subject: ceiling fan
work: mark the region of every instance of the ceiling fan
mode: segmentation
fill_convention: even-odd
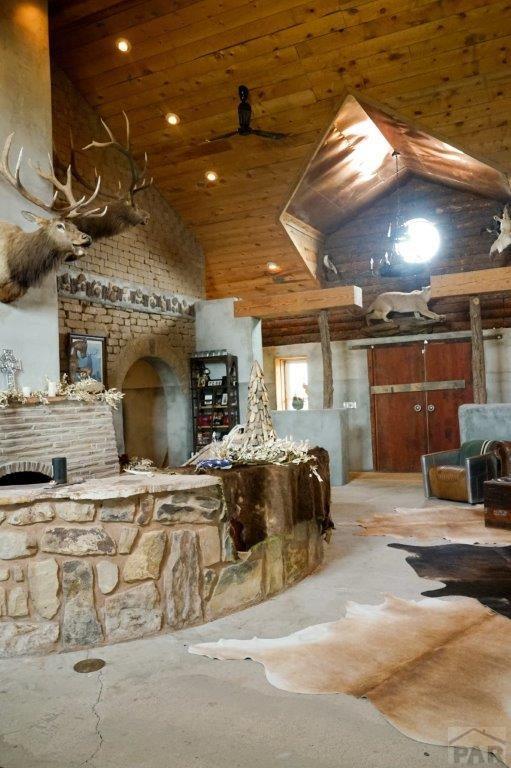
[[[238,90],[240,101],[238,108],[238,112],[239,126],[236,130],[225,133],[210,139],[206,139],[206,143],[210,143],[216,141],[236,136],[237,135],[243,136],[254,135],[274,140],[279,140],[287,137],[290,134],[261,130],[252,128],[250,124],[251,120],[252,109],[248,100],[249,96],[249,90],[245,85],[239,85]]]

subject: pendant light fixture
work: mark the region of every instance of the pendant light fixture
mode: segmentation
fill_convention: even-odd
[[[399,243],[406,238],[406,227],[402,221],[401,212],[400,183],[399,152],[395,149],[391,155],[395,160],[395,178],[396,200],[395,212],[389,222],[385,244],[385,250],[383,255],[378,262],[377,274],[382,277],[387,277],[396,276],[401,260],[397,248]],[[371,271],[373,275],[375,274],[374,263],[374,259],[371,258]]]

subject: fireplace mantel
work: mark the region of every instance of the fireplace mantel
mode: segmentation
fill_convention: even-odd
[[[32,396],[27,397],[24,402],[17,403],[17,402],[10,403],[5,407],[0,409],[0,413],[8,410],[32,406],[44,407],[55,403],[70,402],[81,402],[72,400],[64,396],[58,396],[50,397],[45,395],[45,402],[41,402],[37,397],[30,395]]]

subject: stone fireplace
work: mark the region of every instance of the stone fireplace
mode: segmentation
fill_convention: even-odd
[[[0,487],[0,657],[86,648],[168,632],[212,620],[272,597],[312,572],[322,560],[322,530],[328,505],[328,476],[320,483],[305,465],[250,468],[246,483],[242,477],[248,469],[236,470],[232,483],[226,483],[225,476],[164,472],[136,475],[126,473],[91,479],[73,485]],[[256,508],[254,500],[262,487],[263,498],[274,502]],[[262,535],[254,536],[248,522],[255,516]],[[240,529],[247,534],[239,548],[233,534]],[[276,496],[270,486],[278,488]]]
[[[27,473],[26,481],[33,472],[42,475],[40,482],[52,477],[52,457],[67,457],[69,482],[73,483],[92,478],[111,476],[119,472],[119,467],[111,407],[103,403],[93,404],[63,400],[57,400],[46,405],[30,405],[10,407],[0,410],[0,481],[2,485],[9,483],[9,476],[13,475],[11,484],[20,483],[20,473]]]

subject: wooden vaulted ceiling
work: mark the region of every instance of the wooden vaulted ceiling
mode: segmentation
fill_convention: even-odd
[[[207,296],[216,297],[318,287],[278,220],[315,147],[348,93],[376,102],[402,115],[420,128],[511,172],[511,3],[485,0],[365,0],[350,2],[339,0],[136,0],[54,0],[50,3],[53,56],[83,94],[116,131],[122,129],[122,109],[129,113],[135,149],[148,151],[155,183],[197,233],[207,257]],[[238,137],[209,144],[204,140],[236,127],[237,86],[242,83],[250,87],[254,126],[291,134],[279,143],[256,137]],[[114,46],[118,37],[126,37],[133,44],[129,54],[120,54]],[[276,282],[266,271],[267,261],[276,261],[283,269]],[[212,168],[221,176],[217,185],[207,185],[203,174]],[[181,117],[180,125],[171,128],[163,118],[171,110]]]
[[[349,95],[344,101],[316,150],[298,184],[292,193],[280,219],[303,259],[315,275],[321,275],[321,261],[327,249],[327,236],[333,233],[382,196],[390,193],[412,175],[508,203],[511,196],[510,178],[507,174],[430,135],[398,117]]]

